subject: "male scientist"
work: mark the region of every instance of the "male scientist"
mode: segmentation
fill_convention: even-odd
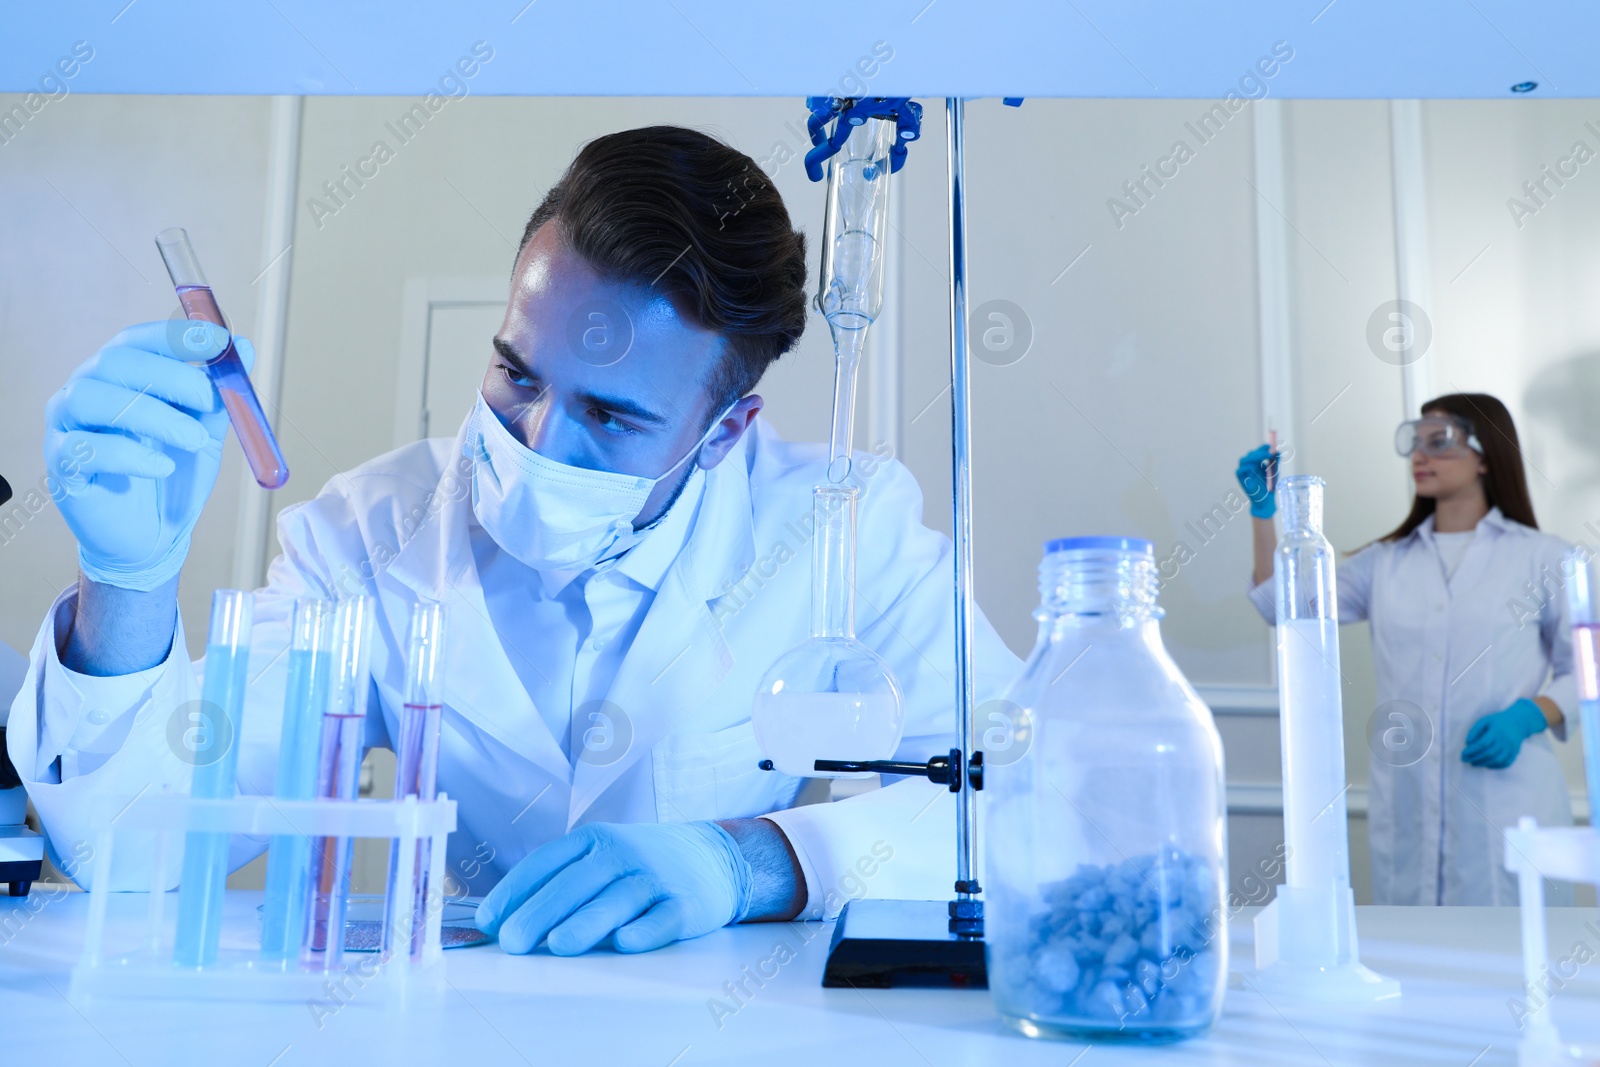
[[[386,746],[397,731],[407,617],[419,597],[442,601],[448,613],[438,785],[460,805],[447,859],[453,880],[487,895],[477,917],[508,952],[645,951],[734,922],[832,916],[850,896],[945,897],[954,871],[949,793],[913,780],[842,802],[793,807],[803,780],[763,769],[749,714],[758,682],[775,658],[808,636],[811,486],[825,480],[826,450],[779,440],[753,391],[768,365],[795,345],[807,321],[805,245],[771,180],[744,154],[690,129],[651,127],[604,136],[586,145],[528,220],[514,266],[512,291],[475,404],[455,437],[416,442],[333,478],[314,499],[285,509],[276,523],[281,550],[256,601],[238,773],[243,793],[271,793],[286,672],[287,623],[294,597],[371,594],[379,606],[366,741]],[[46,408],[48,469],[77,469],[58,505],[80,545],[80,576],[45,618],[5,740],[57,856],[77,855],[138,794],[164,786],[185,790],[191,769],[181,740],[201,692],[177,610],[176,589],[194,525],[217,474],[228,422],[208,377],[188,361],[220,352],[226,336],[214,327],[160,322],[128,327],[77,370]],[[953,567],[947,539],[921,525],[921,495],[911,475],[881,447],[859,455],[858,636],[890,663],[904,690],[906,731],[897,758],[923,760],[953,744]],[[1018,663],[981,616],[975,633],[978,699],[999,695]],[[118,847],[114,871],[79,865],[78,881],[148,886],[150,850]]]

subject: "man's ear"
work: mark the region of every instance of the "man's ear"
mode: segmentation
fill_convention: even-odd
[[[698,465],[708,471],[718,465],[733,448],[752,424],[764,405],[763,399],[757,394],[750,394],[737,402],[720,420],[718,427],[700,451]]]

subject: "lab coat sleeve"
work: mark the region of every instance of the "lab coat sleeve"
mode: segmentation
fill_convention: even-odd
[[[1271,578],[1258,584],[1254,583],[1253,576],[1247,577],[1247,594],[1251,603],[1266,622],[1276,625],[1275,583]]]
[[[186,653],[186,635],[180,618],[166,661],[151,670],[117,678],[90,678],[67,670],[58,657],[58,633],[75,608],[76,588],[57,599],[36,638],[25,683],[13,702],[6,738],[8,749],[38,813],[53,862],[86,889],[98,885],[102,873],[94,860],[102,833],[137,798],[153,791],[187,792],[192,772],[184,739],[202,690],[204,660],[191,664]],[[274,785],[283,696],[287,673],[288,616],[296,595],[330,595],[326,564],[303,504],[280,515],[278,530],[283,553],[273,564],[267,587],[256,592],[238,772],[239,791],[244,794],[270,794]],[[130,831],[118,833],[108,878],[112,890],[148,890],[152,884],[155,835]],[[230,859],[235,867],[263,851],[264,840],[234,837]],[[160,881],[169,889],[177,884],[181,849],[171,849]],[[326,493],[314,503],[327,512]]]
[[[1338,597],[1338,620],[1342,624],[1366,621],[1369,616],[1373,576],[1376,562],[1382,546],[1376,543],[1364,547],[1351,555],[1335,562]]]
[[[1338,617],[1341,624],[1365,621],[1368,616],[1372,576],[1377,547],[1373,544],[1337,562],[1335,567],[1338,592]],[[1257,585],[1247,577],[1247,593],[1252,604],[1266,622],[1276,624],[1276,584],[1271,578]]]
[[[198,698],[198,686],[186,655],[181,620],[166,661],[155,669],[116,679],[85,679],[64,669],[57,655],[57,630],[71,615],[76,599],[75,586],[54,603],[32,647],[28,675],[12,706],[6,740],[11,758],[37,811],[52,862],[86,889],[98,884],[101,834],[135,798],[166,787],[186,792],[190,770],[167,741],[167,721]],[[155,853],[155,836],[129,832],[119,835],[111,884],[114,889],[149,889],[151,882],[150,857]],[[96,752],[93,759],[82,759],[74,732],[88,710],[104,712],[109,720],[97,741],[119,740],[113,752]],[[171,857],[164,883],[174,885],[177,856]],[[58,776],[53,763],[60,756],[62,774]],[[85,707],[86,696],[99,705]]]
[[[892,459],[870,476],[860,509],[857,572],[859,638],[887,661],[902,685],[906,726],[896,758],[921,762],[956,746],[953,551],[948,538],[921,525],[922,497],[912,475]],[[792,808],[765,816],[783,829],[798,857],[807,888],[806,918],[833,918],[847,900],[862,896],[911,899],[944,899],[953,892],[955,840],[954,795],[945,787],[909,778],[840,802]],[[975,612],[972,639],[979,738],[998,709],[983,706],[1003,695],[1022,665],[980,612]]]
[[[69,625],[75,602],[75,589],[57,599],[51,613],[54,621],[51,646],[46,650],[35,764],[34,780],[45,782],[69,780],[99,768],[119,748],[131,729],[136,711],[147,702],[148,695],[167,666],[167,660],[149,669],[125,675],[98,677],[78,673],[65,667],[55,653],[54,636]],[[180,619],[172,648],[182,648],[183,636]]]

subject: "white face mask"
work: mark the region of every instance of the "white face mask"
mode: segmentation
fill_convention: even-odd
[[[698,442],[660,477],[653,479],[566,465],[540,455],[517,440],[500,421],[480,393],[468,422],[463,452],[473,461],[472,502],[477,520],[498,545],[524,564],[539,570],[582,571],[626,547],[634,538],[633,524],[653,490],[698,453],[728,412],[713,422]]]

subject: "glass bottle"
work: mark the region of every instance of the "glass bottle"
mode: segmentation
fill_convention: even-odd
[[[803,777],[867,777],[863,774],[837,774],[815,771],[815,759],[866,761],[892,758],[899,743],[904,724],[901,691],[887,662],[854,638],[854,607],[856,486],[830,485],[813,488],[813,577],[811,637],[776,660],[759,685],[752,711],[752,725],[763,752],[781,773]]]
[[[1156,569],[1151,542],[1131,538],[1079,537],[1049,542],[1040,567],[1039,631],[1035,647],[1008,696],[1030,742],[1023,754],[986,770],[986,944],[990,990],[1001,1017],[1028,1036],[1169,1041],[1208,1029],[1220,1011],[1227,970],[1225,801],[1222,746],[1210,713],[1169,657],[1159,636]]]

